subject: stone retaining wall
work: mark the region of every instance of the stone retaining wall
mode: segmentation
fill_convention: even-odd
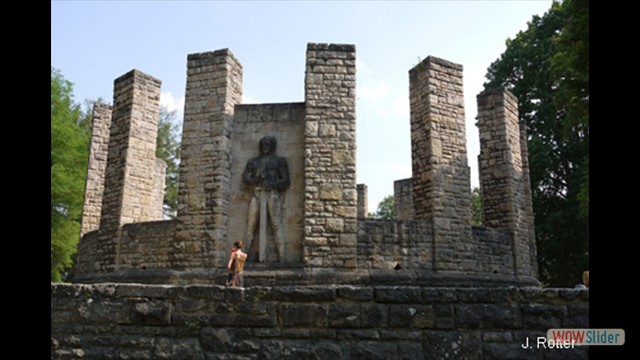
[[[550,328],[569,327],[588,328],[589,291],[574,289],[502,288],[423,288],[415,286],[380,286],[370,287],[348,286],[226,288],[219,286],[161,286],[126,284],[72,285],[65,284],[51,284],[51,359],[60,359],[375,359],[559,359],[588,357],[588,348],[577,346],[573,349],[523,349],[522,345],[527,337],[533,342]]]

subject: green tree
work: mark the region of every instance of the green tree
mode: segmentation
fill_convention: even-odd
[[[376,219],[390,220],[394,220],[394,195],[388,195],[381,200],[378,205],[375,213],[369,213],[369,217]]]
[[[176,115],[176,111],[170,111],[163,105],[160,110],[157,139],[156,156],[165,161],[167,165],[165,183],[165,191],[163,211],[166,217],[176,218],[177,209],[178,187],[179,164],[180,158],[180,126],[175,122]]]
[[[588,204],[589,128],[588,105],[589,98],[588,75],[588,0],[567,0],[561,3],[556,1],[542,17],[536,16],[529,22],[527,30],[519,32],[514,39],[507,39],[507,49],[488,69],[485,90],[506,86],[518,97],[520,120],[527,126],[530,170],[539,266],[541,281],[552,286],[572,286],[579,281],[582,271],[588,269],[589,219]]]
[[[51,72],[51,281],[60,281],[65,280],[71,269],[79,238],[82,207],[88,157],[88,147],[89,135],[86,128],[82,127],[80,123],[82,116],[80,108],[73,100],[73,84],[64,78],[59,70],[52,67]]]
[[[477,226],[483,226],[483,216],[481,202],[481,193],[479,187],[474,187],[471,192],[472,208],[472,225]]]

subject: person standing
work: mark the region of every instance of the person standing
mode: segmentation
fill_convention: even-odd
[[[235,241],[233,245],[235,248],[231,251],[231,255],[228,263],[227,268],[229,271],[229,275],[228,280],[226,286],[233,286],[244,287],[243,271],[244,265],[246,261],[248,255],[241,250],[245,242],[241,241]]]

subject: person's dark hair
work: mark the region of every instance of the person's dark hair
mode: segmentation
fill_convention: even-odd
[[[244,243],[243,242],[242,240],[238,240],[240,241],[235,241],[233,245],[238,249],[241,249],[242,248]]]

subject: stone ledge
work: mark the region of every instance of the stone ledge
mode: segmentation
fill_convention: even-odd
[[[325,269],[303,269],[299,268],[270,270],[261,269],[252,271],[251,265],[247,264],[244,274],[246,286],[304,286],[342,284],[347,285],[392,285],[434,287],[458,287],[467,288],[486,287],[490,288],[510,286],[539,288],[540,284],[535,278],[517,277],[492,273],[468,275],[461,273],[445,273],[426,270],[347,270]],[[183,270],[155,269],[133,269],[106,273],[95,273],[83,274],[76,276],[75,283],[101,283],[105,282],[124,283],[190,285],[198,284],[212,285],[225,283],[227,274],[226,269],[205,269]]]

